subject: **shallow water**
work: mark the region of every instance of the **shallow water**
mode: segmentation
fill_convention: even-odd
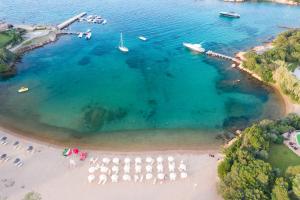
[[[206,144],[214,145],[216,135],[226,130],[236,127],[242,127],[251,122],[265,117],[276,118],[282,116],[283,112],[281,99],[269,88],[261,85],[235,69],[230,69],[230,63],[191,53],[182,47],[182,42],[204,42],[204,48],[231,55],[270,39],[282,30],[277,26],[298,26],[300,22],[293,19],[300,19],[300,8],[268,3],[252,3],[234,4],[211,0],[196,1],[192,0],[165,0],[129,1],[114,0],[68,1],[17,0],[6,2],[0,1],[0,17],[14,23],[36,23],[57,24],[67,18],[82,11],[103,16],[109,21],[107,25],[95,25],[84,23],[76,23],[69,28],[77,32],[92,29],[93,36],[90,41],[72,36],[64,36],[54,43],[26,54],[18,65],[16,76],[0,80],[0,117],[2,124],[22,130],[28,134],[49,138],[57,141],[96,145],[102,149],[117,146],[127,146],[144,148],[197,148]],[[242,15],[240,19],[219,18],[218,11],[234,10]],[[123,32],[125,43],[130,51],[126,54],[119,53],[118,48],[119,32]],[[31,91],[25,94],[19,94],[15,91],[22,85],[28,86]],[[140,34],[150,38],[146,43],[137,39]],[[237,84],[233,81],[238,79],[242,81]]]

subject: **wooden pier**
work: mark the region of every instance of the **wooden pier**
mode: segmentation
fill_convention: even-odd
[[[83,12],[79,14],[71,18],[70,18],[63,22],[58,25],[57,26],[58,29],[61,30],[65,28],[76,21],[80,18],[86,15],[87,13],[85,12]]]
[[[242,62],[238,59],[233,57],[218,53],[214,52],[210,50],[206,52],[206,55],[219,58],[231,61],[235,63],[239,64]]]

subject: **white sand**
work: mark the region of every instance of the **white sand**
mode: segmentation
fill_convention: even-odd
[[[43,200],[51,200],[68,199],[77,200],[87,199],[91,200],[95,199],[116,200],[126,199],[131,200],[137,199],[150,200],[165,200],[169,199],[176,200],[216,200],[221,198],[217,193],[216,185],[217,183],[217,157],[213,158],[209,157],[208,153],[194,152],[140,152],[120,153],[93,151],[88,151],[90,156],[97,156],[102,157],[107,156],[112,157],[117,156],[121,157],[128,156],[132,158],[139,156],[143,158],[147,156],[156,156],[161,155],[165,157],[169,155],[174,156],[177,161],[184,159],[187,163],[189,175],[187,179],[179,179],[174,182],[168,181],[162,184],[153,184],[144,182],[140,183],[128,183],[124,182],[114,183],[109,183],[105,185],[99,185],[95,183],[90,184],[87,180],[89,164],[89,160],[83,161],[77,161],[77,166],[74,168],[69,168],[69,159],[62,157],[62,148],[37,142],[27,139],[18,137],[2,130],[0,133],[0,137],[4,136],[8,137],[9,144],[5,145],[0,145],[0,154],[6,153],[13,159],[8,162],[0,164],[0,199],[8,196],[8,200],[21,200],[27,192],[34,191],[42,195]],[[18,157],[24,161],[24,165],[19,168],[13,165],[13,160]],[[17,140],[21,142],[22,149],[17,150],[11,145]],[[27,145],[33,145],[36,151],[32,154],[25,151]]]

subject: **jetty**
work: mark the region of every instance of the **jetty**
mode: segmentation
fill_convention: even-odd
[[[206,52],[206,55],[213,57],[215,57],[231,61],[235,63],[240,64],[241,62],[242,61],[234,57],[229,56],[219,53],[214,52],[210,50]]]
[[[63,22],[58,25],[57,24],[57,29],[61,30],[65,28],[81,18],[82,17],[86,15],[87,13],[85,12],[83,12],[75,16],[70,18]]]

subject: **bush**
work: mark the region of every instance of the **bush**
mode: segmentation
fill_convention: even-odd
[[[231,166],[232,164],[230,160],[228,159],[224,159],[218,166],[218,175],[223,181],[228,172],[230,172]]]
[[[32,192],[28,192],[30,193],[27,193],[23,199],[24,200],[41,200],[42,198],[40,194],[38,193]]]

